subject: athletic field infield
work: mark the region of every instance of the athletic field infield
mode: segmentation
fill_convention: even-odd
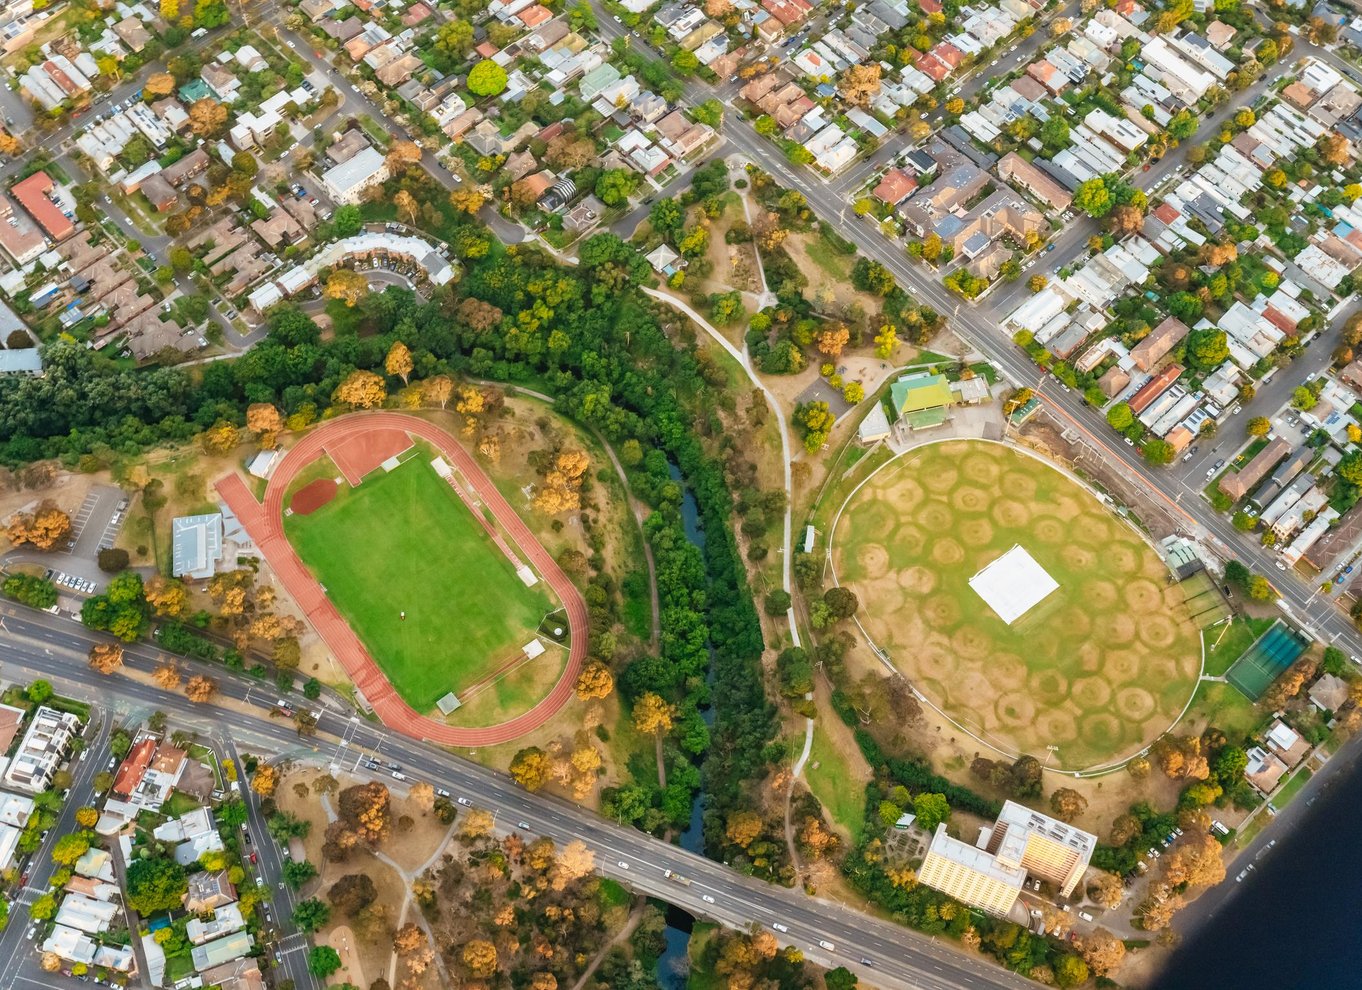
[[[1132,756],[1176,720],[1193,691],[1200,669],[1200,636],[1165,565],[1138,534],[1086,489],[1043,461],[997,444],[975,441],[952,441],[920,447],[885,465],[846,501],[832,537],[832,557],[839,582],[855,591],[862,603],[861,621],[870,638],[929,700],[981,737],[1007,752],[1025,752],[1065,769],[1083,769]],[[971,577],[1019,545],[1058,586],[1008,624],[969,583]],[[1010,590],[1025,598],[1026,586]]]
[[[432,453],[420,444],[415,453],[392,471],[372,471],[356,489],[342,483],[331,499],[305,515],[287,514],[284,533],[404,700],[419,712],[429,712],[446,692],[460,693],[515,660],[535,634],[542,617],[557,605],[542,584],[528,589],[464,502],[430,464]]]

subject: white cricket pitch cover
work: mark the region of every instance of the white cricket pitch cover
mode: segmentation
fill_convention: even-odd
[[[1059,585],[1021,545],[1016,545],[977,573],[969,580],[969,585],[1006,624],[1011,624],[1057,589]]]

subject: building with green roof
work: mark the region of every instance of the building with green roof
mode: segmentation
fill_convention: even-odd
[[[928,410],[943,409],[953,404],[954,397],[946,377],[940,374],[919,373],[901,378],[891,386],[891,399],[897,418],[901,419],[911,414]]]

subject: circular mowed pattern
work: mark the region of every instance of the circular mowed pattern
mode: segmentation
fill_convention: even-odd
[[[870,637],[926,696],[957,720],[1002,749],[1044,756],[1048,746],[1057,747],[1050,764],[1078,770],[1129,757],[1165,730],[1179,715],[1200,674],[1200,639],[1165,565],[1136,532],[1084,488],[1050,465],[1000,444],[952,440],[922,447],[885,466],[846,501],[833,536],[832,557],[839,583],[854,590],[863,604],[861,621]],[[1010,626],[1001,621],[967,583],[980,570],[1018,543],[1053,577],[1060,587]]]

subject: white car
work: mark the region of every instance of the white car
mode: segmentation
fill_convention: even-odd
[[[1090,922],[1094,921],[1094,917],[1089,913],[1085,911],[1079,911],[1078,915],[1081,919],[1085,921]]]
[[[819,945],[823,948],[830,951],[835,951],[835,944],[825,939],[819,939]]]
[[[622,869],[627,870],[630,868],[628,863],[624,861],[618,861],[618,866]]]
[[[706,894],[702,896],[702,900],[707,903],[711,904],[715,904],[715,898],[710,895]]]

